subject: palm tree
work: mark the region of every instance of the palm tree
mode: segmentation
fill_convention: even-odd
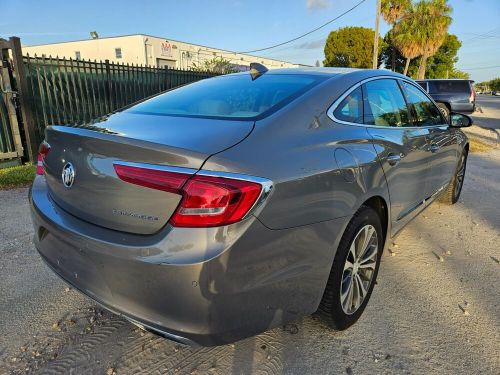
[[[385,21],[389,24],[394,28],[397,22],[404,16],[411,6],[411,0],[381,0],[381,13]],[[392,56],[392,70],[395,71],[395,47],[391,44]]]
[[[448,32],[448,28],[452,20],[450,16],[452,9],[448,4],[446,0],[422,0],[411,8],[406,17],[411,19],[409,22],[416,46],[420,53],[421,59],[418,71],[417,78],[421,79],[425,78],[427,59],[437,51],[444,41]]]
[[[421,55],[419,45],[416,43],[413,31],[414,26],[412,25],[411,18],[405,18],[396,24],[394,28],[390,31],[394,34],[391,37],[393,44],[406,59],[405,67],[403,74],[407,75],[408,70],[409,66],[411,60]]]
[[[394,26],[403,16],[407,12],[411,5],[411,0],[381,0],[381,13],[385,21],[394,27]]]

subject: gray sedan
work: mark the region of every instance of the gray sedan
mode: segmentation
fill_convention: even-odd
[[[335,329],[344,330],[359,319],[372,293],[385,243],[437,198],[452,205],[458,200],[464,179],[469,142],[459,128],[472,124],[468,116],[453,113],[446,120],[431,98],[416,84],[405,76],[381,70],[319,69],[268,70],[256,64],[250,72],[207,79],[161,94],[88,125],[48,127],[38,157],[37,174],[30,195],[36,247],[46,263],[64,280],[100,304],[145,329],[185,344],[216,345],[235,341],[316,312]]]

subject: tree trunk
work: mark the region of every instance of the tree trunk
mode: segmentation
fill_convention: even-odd
[[[409,69],[409,65],[411,60],[410,58],[406,58],[405,68],[404,69],[404,73],[402,74],[407,75],[408,69]]]
[[[418,71],[417,79],[423,79],[425,78],[426,66],[428,57],[428,53],[424,53],[421,58],[421,59]]]
[[[393,46],[391,46],[392,58],[392,70],[394,73],[396,69],[395,68],[395,47]]]

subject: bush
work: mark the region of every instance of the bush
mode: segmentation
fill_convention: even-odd
[[[29,185],[33,180],[35,176],[36,170],[35,166],[30,164],[25,165],[12,167],[0,169],[0,189],[7,189],[25,186]]]

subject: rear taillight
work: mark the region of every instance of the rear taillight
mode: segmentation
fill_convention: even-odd
[[[263,188],[261,183],[247,180],[224,177],[190,174],[125,165],[115,164],[114,168],[119,178],[127,182],[154,189],[166,191],[182,195],[181,201],[169,221],[171,225],[178,227],[210,227],[226,225],[240,221],[246,216],[261,195]]]
[[[183,188],[183,198],[179,206],[174,214],[170,219],[170,223],[175,226],[190,227],[205,227],[225,225],[239,221],[246,215],[261,193],[262,187],[259,183],[249,181],[210,176],[194,175],[186,184]]]
[[[114,168],[119,178],[124,181],[134,184],[158,190],[181,194],[181,189],[191,175],[187,174],[147,168],[125,165],[114,164]]]
[[[40,145],[39,147],[37,159],[36,173],[39,175],[43,175],[45,171],[44,164],[44,160],[45,158],[48,154],[50,150],[50,146],[47,142],[43,141]]]
[[[469,102],[472,103],[474,102],[475,98],[475,93],[474,89],[471,89],[471,93],[469,98]]]

